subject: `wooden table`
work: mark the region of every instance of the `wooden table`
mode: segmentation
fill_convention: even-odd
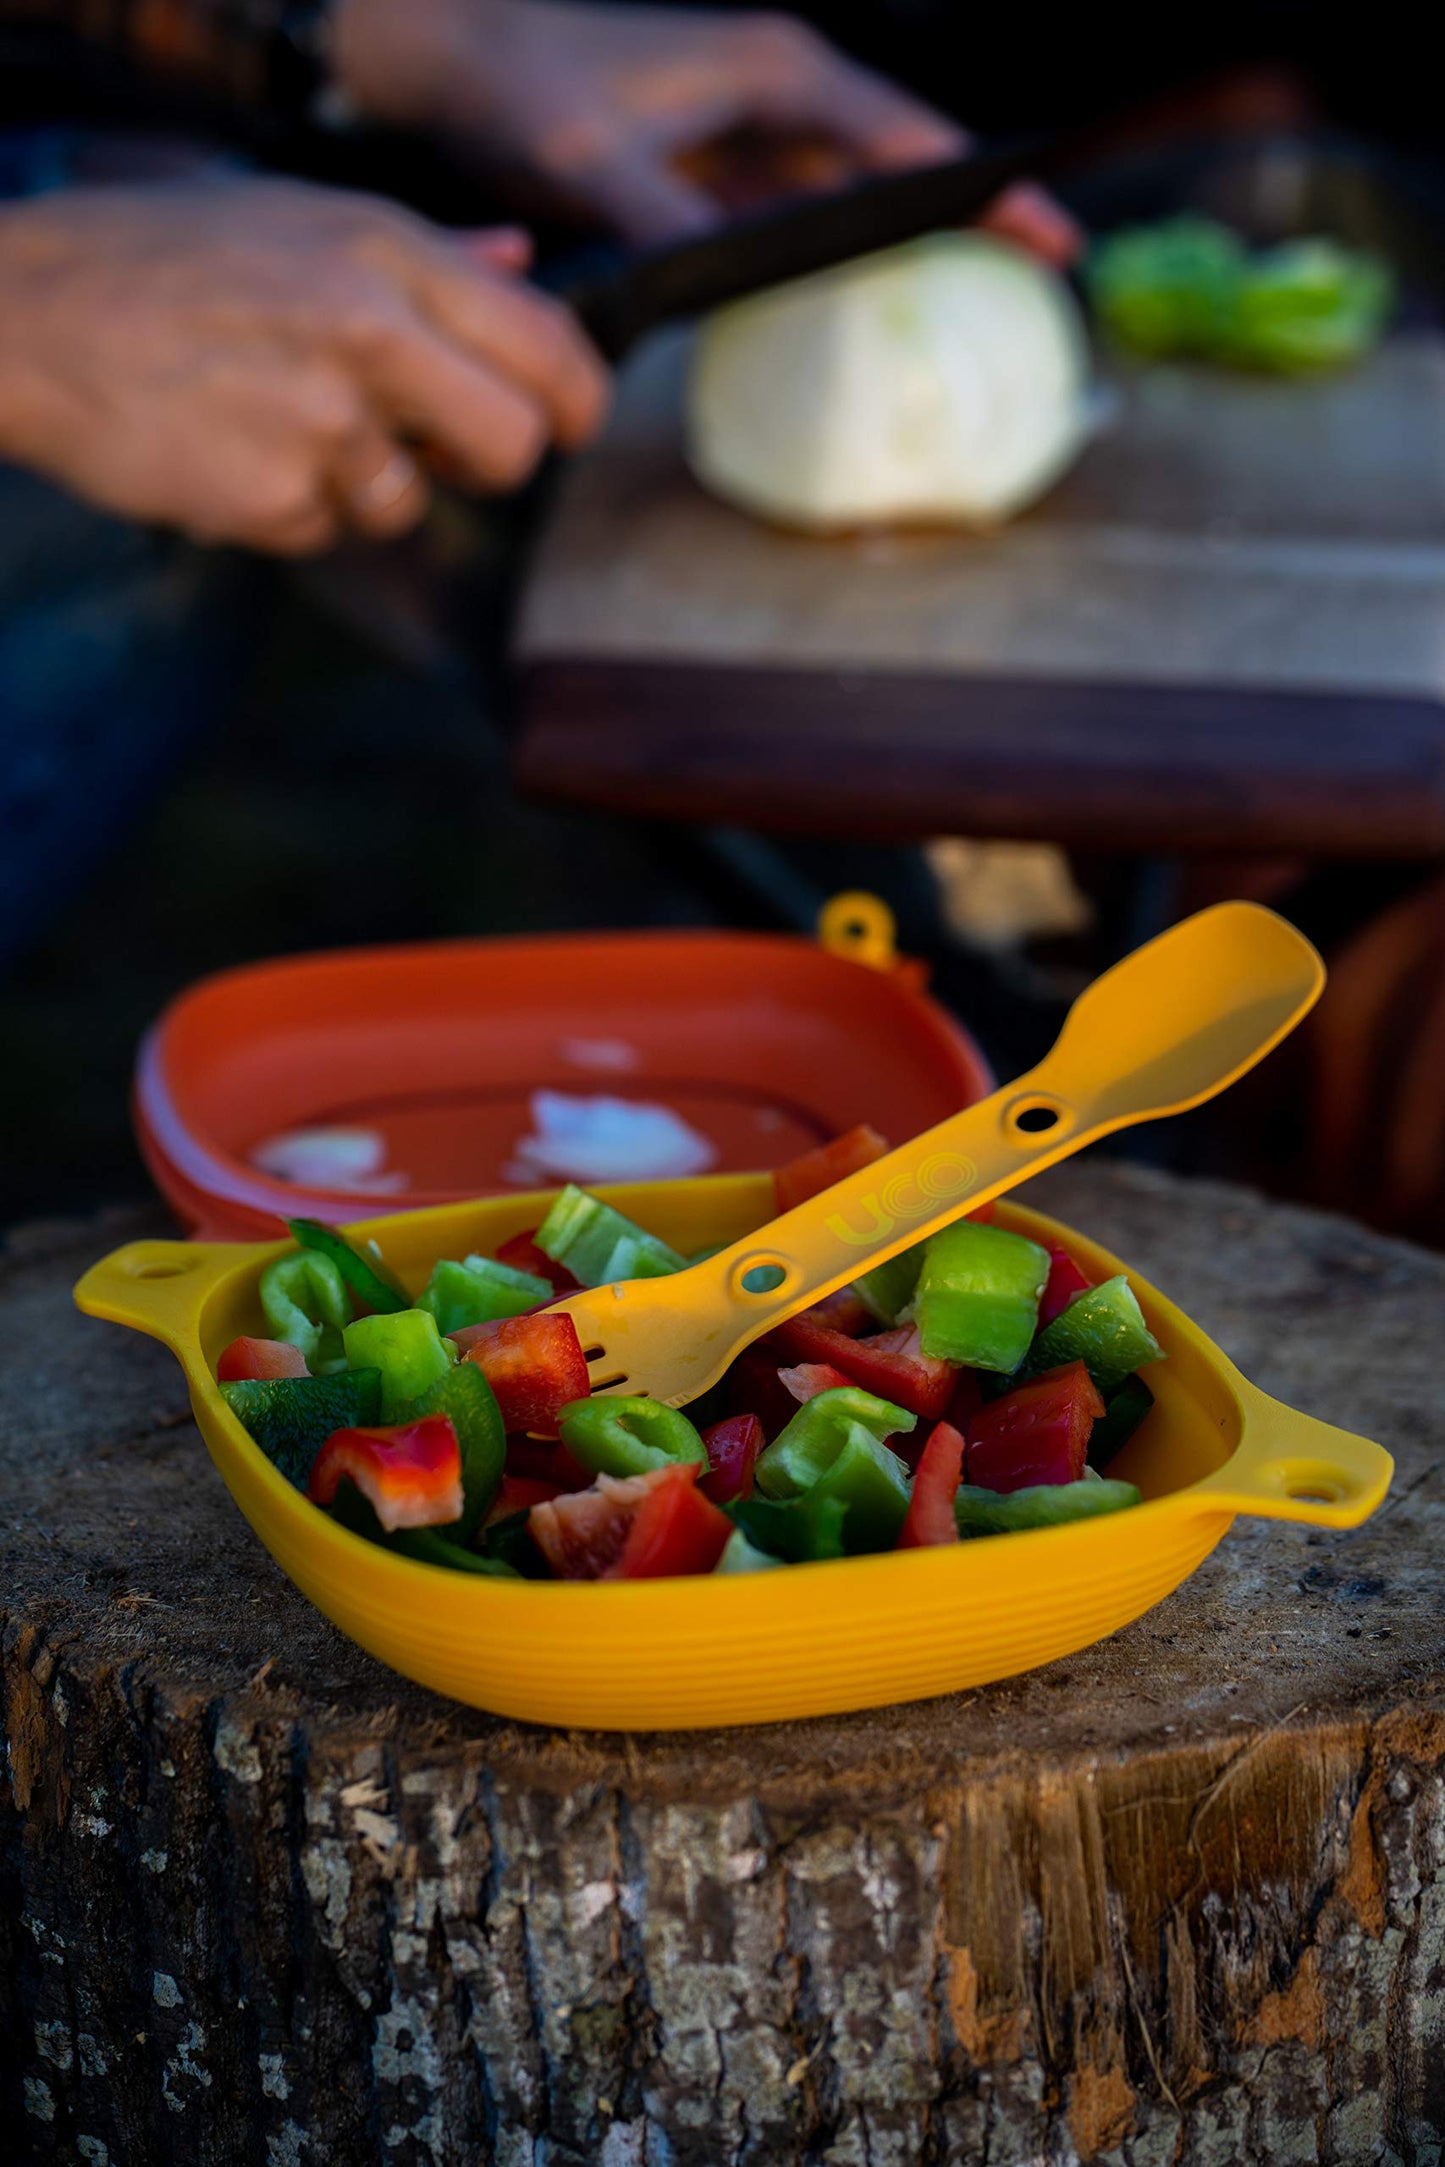
[[[231,1507],[191,1425],[177,1367],[156,1346],[73,1314],[66,1290],[84,1262],[138,1228],[134,1219],[28,1229],[0,1265],[0,1677],[7,1753],[0,1770],[0,2148],[14,2160],[312,2167],[312,2163],[815,2162],[1083,2162],[1134,2167],[1438,2162],[1445,2125],[1445,1261],[1326,1218],[1095,1161],[1047,1180],[1051,1207],[1094,1230],[1190,1307],[1266,1386],[1385,1440],[1399,1457],[1396,1490],[1372,1524],[1349,1536],[1240,1522],[1208,1564],[1154,1613],[1094,1650],[985,1692],[868,1715],[736,1733],[610,1738],[496,1722],[413,1689],[344,1641],[284,1582]]]
[[[706,497],[684,467],[680,413],[686,341],[670,334],[641,351],[623,376],[615,418],[602,443],[567,472],[532,570],[516,635],[520,709],[518,776],[532,791],[610,811],[849,836],[1003,835],[1143,855],[1210,850],[1350,858],[1433,858],[1445,850],[1445,340],[1433,333],[1398,339],[1360,372],[1317,383],[1280,383],[1180,367],[1115,372],[1113,422],[1047,501],[996,536],[938,532],[817,539],[770,529]]]

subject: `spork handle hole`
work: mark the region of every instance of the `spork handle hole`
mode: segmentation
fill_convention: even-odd
[[[1056,1105],[1044,1100],[1036,1100],[1027,1102],[1012,1110],[1010,1116],[1011,1124],[1016,1131],[1030,1135],[1046,1133],[1057,1126],[1061,1118],[1061,1111]]]

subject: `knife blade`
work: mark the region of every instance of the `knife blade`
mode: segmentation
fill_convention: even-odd
[[[936,230],[973,221],[1011,182],[1053,175],[1079,155],[1087,131],[1032,136],[970,153],[953,161],[868,177],[837,190],[747,215],[708,233],[598,266],[595,260],[562,270],[550,284],[574,309],[605,358],[616,362],[646,333],[666,322],[698,315],[731,300]]]

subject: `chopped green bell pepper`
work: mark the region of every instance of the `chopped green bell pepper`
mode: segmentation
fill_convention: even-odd
[[[358,1369],[331,1376],[228,1382],[220,1385],[221,1395],[268,1458],[298,1489],[305,1490],[316,1454],[324,1440],[338,1429],[374,1426],[381,1418],[382,1388],[380,1373],[373,1369]]]
[[[741,1527],[737,1527],[727,1542],[713,1572],[719,1574],[749,1573],[778,1567],[783,1561],[754,1545]]]
[[[754,1477],[757,1487],[770,1497],[784,1499],[811,1491],[857,1431],[880,1444],[890,1436],[914,1430],[917,1416],[858,1387],[850,1385],[824,1391],[803,1405],[757,1460]]]
[[[523,1314],[552,1299],[552,1284],[532,1274],[477,1255],[462,1262],[441,1259],[435,1266],[417,1306],[435,1316],[439,1330],[444,1336],[477,1324]]]
[[[809,1493],[813,1499],[835,1498],[847,1507],[843,1528],[844,1549],[851,1554],[894,1549],[910,1504],[909,1474],[902,1460],[858,1424],[854,1425],[837,1456]]]
[[[382,1423],[392,1424],[400,1420],[405,1410],[449,1369],[456,1358],[455,1348],[441,1338],[432,1314],[417,1308],[361,1318],[346,1327],[343,1335],[346,1357],[351,1366],[379,1369],[382,1377]]]
[[[605,1474],[619,1478],[643,1474],[675,1462],[708,1466],[707,1452],[699,1433],[687,1416],[650,1398],[600,1395],[575,1401],[562,1408],[557,1418],[560,1438],[574,1459],[594,1475]]]
[[[929,1239],[913,1306],[923,1355],[985,1370],[1011,1373],[1025,1357],[1036,1329],[1039,1303],[1049,1273],[1050,1259],[1046,1250],[1026,1238],[997,1227],[962,1220]]]
[[[340,1367],[344,1364],[340,1334],[354,1314],[351,1299],[336,1263],[328,1257],[303,1250],[274,1260],[260,1275],[259,1296],[265,1320],[273,1336],[299,1347],[313,1374]]]
[[[1134,1485],[1121,1481],[1090,1477],[1073,1483],[1039,1485],[1004,1494],[964,1484],[958,1491],[953,1505],[960,1536],[983,1536],[1055,1525],[1112,1513],[1140,1503],[1140,1492]]]
[[[457,1540],[470,1544],[497,1492],[504,1472],[507,1436],[497,1400],[479,1365],[465,1362],[450,1367],[396,1418],[406,1424],[438,1413],[451,1419],[460,1450],[464,1506],[461,1518],[453,1524]]]
[[[1022,1378],[1082,1360],[1106,1403],[1129,1374],[1163,1357],[1163,1350],[1148,1328],[1127,1277],[1122,1274],[1078,1294],[1044,1331],[1038,1334],[1024,1361]]]
[[[881,1323],[890,1327],[896,1324],[915,1296],[927,1249],[927,1243],[919,1243],[870,1270],[853,1283],[855,1291],[871,1314]]]
[[[684,1269],[687,1261],[679,1253],[591,1194],[570,1183],[559,1194],[536,1233],[536,1244],[551,1260],[565,1266],[584,1286],[604,1285],[625,1277],[661,1276]]]
[[[1154,1396],[1141,1377],[1132,1374],[1121,1383],[1107,1401],[1104,1415],[1096,1420],[1089,1437],[1088,1457],[1090,1466],[1101,1470],[1107,1466],[1138,1429],[1154,1405]]]
[[[383,1262],[375,1243],[368,1243],[368,1252],[357,1249],[337,1230],[318,1221],[302,1218],[288,1222],[289,1231],[302,1247],[332,1261],[348,1288],[373,1312],[387,1314],[411,1307],[409,1295]]]
[[[816,1490],[786,1503],[772,1502],[756,1497],[734,1502],[725,1509],[752,1545],[782,1562],[797,1563],[840,1558],[844,1554],[842,1533],[848,1505],[836,1496],[819,1495]]]

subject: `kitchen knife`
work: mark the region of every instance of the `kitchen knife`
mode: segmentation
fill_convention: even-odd
[[[803,197],[732,221],[717,230],[640,254],[561,267],[549,283],[572,307],[607,360],[617,361],[647,332],[666,322],[698,315],[733,299],[937,230],[975,220],[1006,187],[1020,179],[1045,177],[1071,162],[1095,130],[1031,136],[940,164],[867,177],[826,195]]]

